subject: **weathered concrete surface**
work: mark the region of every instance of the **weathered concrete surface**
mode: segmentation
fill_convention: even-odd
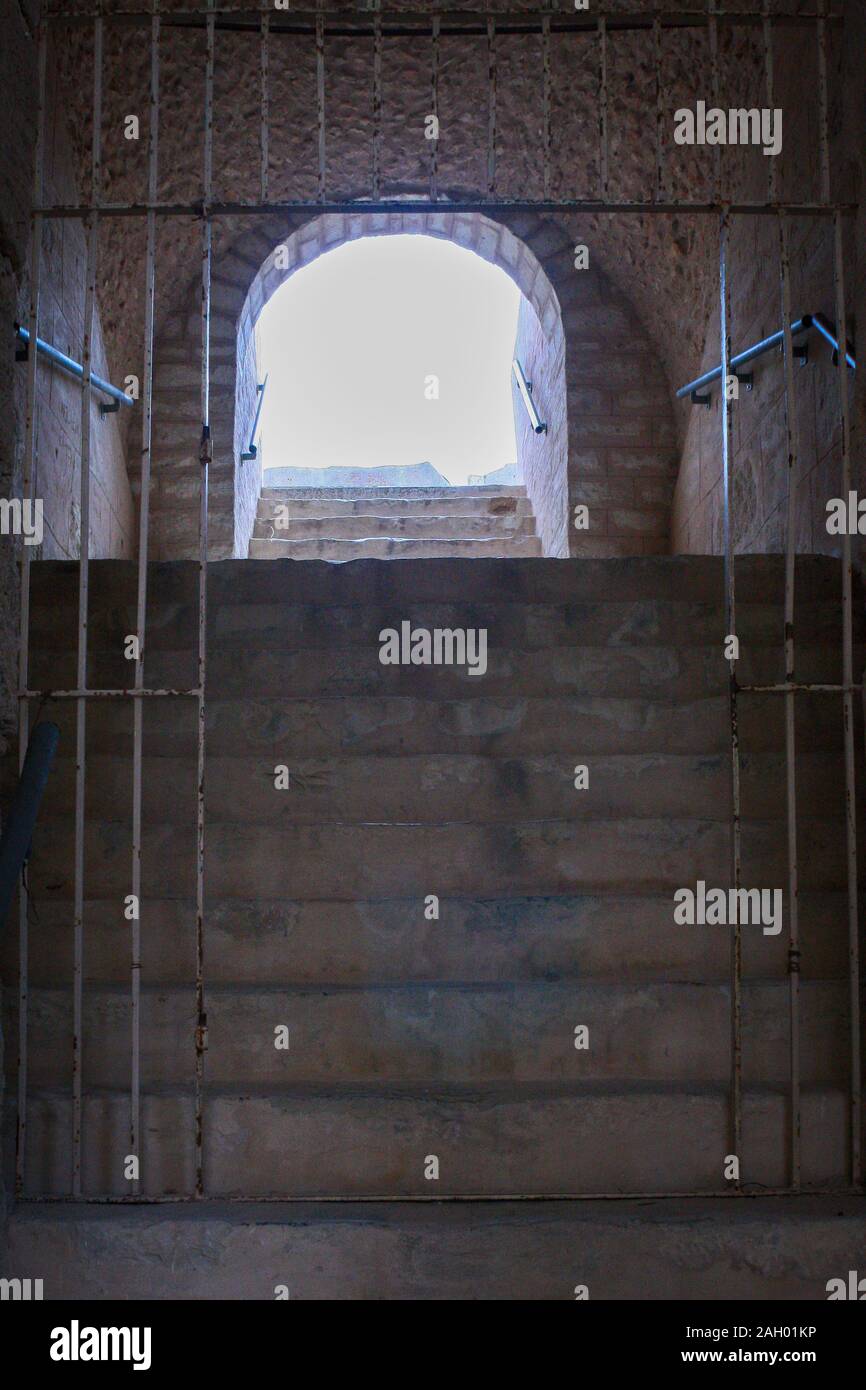
[[[273,1299],[278,1285],[287,1285],[291,1299],[574,1300],[576,1285],[587,1285],[590,1299],[775,1299],[806,1301],[826,1299],[826,1282],[862,1266],[865,1208],[863,1198],[757,1198],[651,1202],[512,1203],[441,1205],[206,1205],[104,1210],[75,1206],[60,1210],[18,1207],[9,1220],[10,1246],[6,1275],[44,1279],[46,1299]]]

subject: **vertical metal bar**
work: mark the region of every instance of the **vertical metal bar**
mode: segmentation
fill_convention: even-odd
[[[826,0],[818,0],[817,38],[818,88],[818,123],[819,145],[820,199],[823,204],[829,204],[831,197],[830,156],[829,149],[827,40],[826,39]]]
[[[207,588],[208,498],[208,475],[212,452],[209,416],[209,389],[212,244],[210,207],[212,196],[213,89],[215,36],[214,0],[208,0],[205,97],[204,198],[202,235],[201,330],[201,405],[202,429],[200,453],[199,580],[198,590],[197,801],[196,911],[196,1027],[195,1128],[195,1195],[202,1198],[204,1191],[203,1158],[204,1055],[207,1041],[207,1025],[204,988],[204,785]]]
[[[609,195],[608,107],[607,52],[607,22],[605,16],[598,19],[599,67],[598,113],[599,151],[599,192],[601,201],[607,201]]]
[[[157,199],[159,100],[159,47],[160,31],[159,0],[152,0],[150,39],[150,69],[147,232],[145,270],[145,313],[142,390],[142,419],[136,633],[138,640],[138,654],[135,667],[135,692],[141,691],[145,684],[148,549],[149,545],[149,502],[151,466],[155,259],[155,214],[152,209]],[[130,1150],[142,1164],[140,1113],[140,1017],[142,791],[143,698],[137,693],[133,698],[133,771],[131,891],[136,901],[136,914],[132,921],[131,964],[131,1020],[132,1032],[130,1130]]]
[[[663,201],[665,196],[664,165],[664,121],[665,117],[664,98],[661,76],[662,68],[661,24],[657,15],[653,20],[653,42],[656,120],[656,160],[655,197],[656,201]]]
[[[382,50],[381,15],[377,8],[373,20],[373,83],[372,106],[373,123],[372,146],[372,197],[378,198],[381,188],[381,120],[382,98],[381,78]]]
[[[843,706],[849,946],[850,1041],[851,1182],[860,1183],[861,1151],[861,1077],[857,857],[855,763],[854,754],[853,669],[853,575],[851,538],[846,529],[842,537],[843,681]],[[851,490],[851,431],[848,374],[845,346],[847,339],[847,321],[842,217],[838,210],[834,215],[834,269],[836,316],[841,351],[837,352],[842,445],[842,496],[848,497]]]
[[[487,24],[488,88],[487,174],[487,193],[491,198],[495,194],[496,171],[497,82],[496,47],[496,36],[495,19],[488,15]]]
[[[431,50],[431,103],[435,126],[435,138],[430,140],[431,161],[430,170],[430,197],[432,202],[438,198],[438,151],[439,137],[438,122],[439,112],[438,93],[439,71],[440,18],[437,14],[432,17]]]
[[[318,195],[321,202],[325,199],[326,157],[325,108],[324,22],[324,15],[317,12],[315,32],[317,83],[318,170]]]
[[[23,1193],[26,1152],[28,1044],[29,943],[29,893],[23,873],[19,889],[19,928],[18,1037],[15,1189],[18,1196]],[[42,213],[33,212],[31,220],[30,281],[28,325],[30,346],[27,367],[25,445],[23,464],[22,503],[34,501],[36,480],[36,386],[43,220]],[[19,772],[23,767],[29,736],[29,704],[24,696],[29,680],[29,636],[31,547],[22,542],[18,680],[19,705],[18,710]],[[47,23],[40,19],[37,32],[37,64],[36,125],[32,195],[34,209],[42,206],[45,135]]]
[[[724,204],[720,217],[719,230],[719,292],[722,377],[722,444],[725,610],[726,636],[736,636],[735,575],[732,508],[733,494],[731,463],[732,405],[727,387],[730,375],[731,341],[730,329],[731,319],[729,272],[730,209]],[[742,1001],[741,997],[742,955],[741,927],[738,920],[733,929],[731,945],[731,1150],[742,1161],[741,1146]],[[732,819],[731,853],[733,887],[740,887],[741,867],[740,767],[736,671],[736,658],[729,658],[729,701],[731,737]]]
[[[714,108],[720,108],[720,82],[717,10],[713,0],[706,0],[709,14],[708,31],[711,66],[711,80],[713,103]],[[717,143],[713,148],[713,178],[714,200],[717,204],[722,202],[721,156],[721,146]]]
[[[551,194],[551,62],[550,39],[550,15],[545,15],[542,19],[542,62],[543,84],[542,140],[543,196],[545,200],[550,200]]]
[[[261,159],[260,186],[261,201],[265,203],[269,201],[269,56],[270,12],[266,5],[262,10],[260,40],[260,155]]]
[[[795,714],[795,692],[790,689],[785,694],[786,789],[788,876],[789,947],[788,956],[790,1029],[790,1165],[791,1186],[799,1189],[801,1174],[800,1036],[800,955],[798,877]],[[784,363],[787,463],[787,499],[784,626],[785,664],[785,681],[791,685],[795,680],[795,627],[796,482],[798,471],[799,446],[791,332],[790,258],[788,225],[785,213],[779,213],[779,240],[781,291],[784,337]]]
[[[102,62],[102,18],[98,11],[94,20],[91,185],[91,206],[87,221],[87,250],[82,359],[80,435],[80,516],[77,689],[86,691],[88,634],[91,414],[91,384],[99,225],[98,207],[101,179]],[[73,963],[72,1110],[72,1195],[81,1196],[83,992],[85,809],[86,767],[86,698],[85,694],[76,700],[76,766],[75,789]]]
[[[853,587],[851,538],[846,528],[842,538],[843,709],[848,919],[850,1078],[849,1102],[850,1180],[855,1186],[861,1182],[861,1038],[857,858],[856,795],[853,717]],[[851,488],[851,428],[847,358],[845,348],[847,341],[847,318],[842,214],[837,209],[833,219],[835,308],[839,349],[837,356],[841,437],[841,496],[848,498]],[[825,15],[827,0],[821,0],[818,22],[819,116],[821,199],[825,205],[831,201],[831,174],[828,118],[827,45]]]
[[[791,1187],[798,1189],[801,1183],[800,948],[799,926],[795,693],[790,688],[785,693],[786,800],[787,828],[789,945],[788,952],[789,1005],[790,1145],[789,1167]],[[796,484],[799,455],[799,434],[795,393],[793,345],[791,331],[790,253],[788,220],[784,211],[780,211],[778,221],[781,308],[783,329],[784,377],[787,459],[787,498],[784,621],[785,682],[791,686],[795,680],[795,625]],[[773,36],[769,0],[764,0],[762,19],[767,108],[773,111],[775,90]],[[777,184],[775,160],[769,159],[768,198],[771,203],[776,202]]]

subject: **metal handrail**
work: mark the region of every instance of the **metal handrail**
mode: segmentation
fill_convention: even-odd
[[[835,353],[839,352],[839,343],[836,333],[836,328],[823,314],[817,313],[812,315],[808,314],[791,324],[790,331],[791,336],[815,330],[831,344]],[[785,332],[783,328],[730,359],[730,371],[736,375],[736,369],[784,342]],[[689,395],[696,404],[708,404],[709,396],[698,397],[696,393],[703,387],[721,378],[723,368],[719,365],[676,391],[676,396],[679,400]],[[856,369],[856,358],[853,346],[846,341],[846,359],[851,369]],[[796,354],[805,360],[806,348],[795,349]],[[746,384],[752,384],[749,377]]]
[[[36,343],[37,354],[42,354],[56,365],[81,381],[84,376],[83,367],[65,354],[37,336]],[[119,404],[132,406],[136,403],[133,398],[91,372],[90,383],[92,389],[100,391],[109,396]],[[30,347],[30,332],[16,321],[14,325],[16,337]],[[101,407],[103,411],[112,407]]]
[[[512,369],[533,430],[536,434],[547,433],[547,424],[541,421],[532,396],[532,383],[527,381],[521,365],[518,359],[514,358],[512,364]]]
[[[268,374],[266,374],[264,381],[257,385],[258,400],[251,431],[248,450],[241,453],[241,461],[249,461],[255,459],[258,451],[254,441],[257,430],[266,387],[268,380]]]

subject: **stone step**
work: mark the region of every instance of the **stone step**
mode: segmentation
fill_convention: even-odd
[[[262,487],[261,500],[284,502],[293,500],[330,503],[341,499],[363,502],[371,498],[393,501],[398,504],[408,502],[430,500],[462,501],[480,499],[512,498],[525,501],[527,495],[525,485],[502,486],[490,484],[446,487],[436,486],[414,486],[392,487],[387,486],[322,488],[310,487]]]
[[[649,754],[597,754],[589,764],[576,764],[573,753],[502,759],[467,754],[382,756],[347,755],[334,758],[292,759],[288,767],[289,787],[276,789],[274,771],[279,761],[263,756],[208,757],[205,806],[208,816],[250,824],[407,823],[470,820],[477,824],[525,819],[575,820],[688,815],[709,820],[730,818],[730,754],[705,755]],[[188,758],[145,758],[143,766],[143,815],[146,823],[181,824],[195,816],[195,778]],[[843,820],[845,804],[836,760],[823,753],[802,753],[797,766],[801,819]],[[741,758],[741,805],[745,816],[767,820],[785,816],[785,759],[778,753]],[[95,754],[87,762],[86,809],[90,818],[111,819],[129,797],[130,757]],[[74,816],[76,765],[73,747],[55,761],[40,812],[41,820]],[[586,766],[590,783],[579,791],[575,786],[575,766]],[[7,782],[15,770],[6,764]]]
[[[545,983],[530,985],[406,985],[310,988],[207,986],[207,1084],[268,1092],[301,1086],[365,1088],[395,1085],[413,1091],[443,1086],[506,1086],[541,1083],[650,1083],[724,1087],[730,1075],[730,988],[721,984]],[[190,1085],[194,1077],[195,993],[193,979],[184,987],[143,987],[140,1000],[142,1085],[149,1087]],[[128,1084],[132,1019],[129,987],[91,986],[84,992],[81,1067],[88,1090],[121,1089]],[[788,984],[744,982],[742,989],[742,1073],[746,1084],[784,1088],[789,1075]],[[845,1073],[847,1062],[847,981],[802,981],[800,993],[801,1077],[804,1084],[829,1084]],[[28,1083],[34,1089],[62,1088],[70,1079],[72,991],[30,987],[28,1014]],[[4,1035],[18,1037],[17,990],[4,990]],[[10,1047],[6,1083],[14,1091],[15,1061]],[[588,1028],[587,1047],[577,1049],[574,1030]],[[275,1031],[288,1029],[286,1050],[275,1048]],[[760,927],[743,927],[744,934],[759,933]],[[691,926],[682,931],[719,931]]]
[[[622,895],[621,893],[457,898],[440,895],[438,919],[428,919],[420,896],[342,900],[252,897],[208,900],[205,915],[206,973],[209,985],[346,985],[441,982],[483,983],[696,981],[726,984],[730,977],[730,932],[726,927],[686,929],[674,922],[672,893]],[[195,977],[195,899],[145,897],[141,903],[142,979],[146,984],[189,984]],[[799,893],[802,978],[842,978],[847,970],[847,894],[842,890]],[[64,900],[39,902],[39,927],[30,934],[28,962],[31,984],[68,989],[73,959],[72,903]],[[130,985],[130,941],[118,928],[117,900],[85,898],[85,981]],[[787,909],[781,934],[743,931],[742,966],[745,979],[788,979]],[[17,980],[17,931],[6,931],[0,939],[0,969],[7,984]]]
[[[682,701],[608,696],[551,696],[491,695],[460,699],[417,698],[409,695],[227,698],[214,695],[206,702],[205,721],[207,757],[256,755],[289,765],[295,759],[341,756],[395,756],[460,754],[509,758],[568,753],[575,763],[600,755],[675,754],[711,757],[731,751],[728,701],[724,695]],[[146,701],[143,744],[146,755],[196,757],[196,703],[190,699],[156,698]],[[775,695],[752,695],[739,701],[739,735],[744,757],[784,750],[784,703]],[[797,754],[842,752],[843,734],[839,699],[816,697],[796,702]],[[130,756],[132,747],[132,700],[105,700],[87,720],[88,752]],[[75,745],[75,709],[72,700],[47,701],[40,716],[58,724],[63,752]],[[859,713],[854,733],[862,747]]]
[[[519,538],[535,538],[535,523],[531,516],[518,517],[512,513],[487,513],[469,516],[457,515],[378,515],[368,511],[364,513],[332,517],[291,516],[288,526],[278,526],[272,517],[259,515],[254,525],[253,538],[271,541],[389,539],[447,541],[466,542],[496,538],[506,541]]]
[[[257,640],[246,648],[237,639],[213,640],[208,645],[207,704],[233,698],[240,704],[251,700],[355,697],[387,701],[399,698],[480,704],[494,699],[583,698],[689,703],[727,691],[728,672],[717,645],[698,647],[562,647],[505,651],[487,647],[484,676],[471,674],[468,666],[436,666],[382,665],[378,646],[287,648]],[[196,656],[190,645],[185,652],[152,646],[145,655],[145,684],[148,689],[193,689],[197,679]],[[121,656],[119,641],[113,652],[91,650],[88,663],[91,688],[130,689],[135,667]],[[783,654],[777,646],[748,648],[737,667],[742,685],[771,684],[784,678]],[[74,688],[76,670],[71,652],[55,658],[44,648],[31,651],[30,685],[40,689],[49,680],[54,689]],[[841,680],[841,652],[827,645],[798,649],[798,676],[803,680],[834,684]],[[799,695],[798,710],[811,701],[838,712],[838,697]],[[745,693],[739,707],[762,701],[763,709],[773,697]],[[858,642],[853,650],[859,663],[866,651]],[[469,651],[478,662],[477,647]]]
[[[574,1300],[576,1286],[585,1285],[592,1300],[825,1300],[828,1278],[861,1267],[866,1198],[848,1196],[783,1198],[752,1195],[745,1199],[699,1198],[658,1201],[332,1204],[289,1203],[237,1204],[210,1202],[102,1209],[78,1202],[59,1208],[19,1205],[8,1218],[9,1274],[44,1279],[44,1299],[103,1300],[115,1298],[119,1287],[130,1300],[272,1300],[278,1287],[287,1286],[291,1300]]]
[[[442,603],[544,604],[629,602],[648,599],[723,604],[724,580],[722,558],[714,556],[667,556],[620,559],[445,561],[408,562],[398,567],[376,560],[362,560],[336,571],[328,564],[258,566],[243,560],[214,561],[208,565],[209,599],[213,606],[256,603],[334,606]],[[784,556],[748,555],[736,559],[738,615],[752,603],[784,604]],[[89,565],[91,612],[115,604],[136,605],[137,567],[130,561],[96,560]],[[148,567],[148,604],[196,603],[199,568],[192,561],[152,562]],[[78,564],[73,561],[36,561],[31,568],[33,605],[76,607],[78,590]],[[796,595],[799,602],[841,602],[841,572],[838,561],[828,556],[799,556],[796,567]]]
[[[489,535],[465,540],[393,538],[387,536],[360,540],[293,539],[250,540],[249,559],[266,559],[322,560],[332,563],[343,563],[361,559],[393,560],[398,559],[443,558],[459,559],[480,558],[534,557],[541,556],[541,542],[533,536],[498,537]]]
[[[702,880],[711,885],[728,885],[730,868],[730,826],[722,820],[627,818],[581,823],[545,820],[475,825],[465,822],[394,825],[381,824],[255,825],[211,819],[207,823],[205,887],[210,899],[267,897],[353,899],[380,896],[499,896],[593,892],[671,892]],[[179,897],[194,893],[195,824],[143,828],[142,894]],[[130,851],[128,822],[90,820],[85,829],[86,885],[90,897],[122,899],[129,891]],[[68,900],[73,892],[73,826],[48,820],[37,824],[29,879],[37,899]],[[837,822],[806,820],[799,825],[800,881],[804,890],[840,889],[846,881],[845,847]],[[788,882],[785,822],[745,821],[742,827],[743,885],[775,889]]]
[[[204,1117],[205,1193],[209,1196],[367,1198],[685,1192],[722,1192],[725,1157],[730,1151],[729,1097],[725,1089],[595,1086],[574,1082],[565,1086],[430,1090],[422,1097],[398,1090],[324,1091],[297,1089],[262,1096],[249,1086],[236,1093],[206,1087]],[[141,1193],[157,1195],[187,1194],[194,1186],[194,1110],[191,1089],[142,1094]],[[85,1195],[129,1195],[122,1164],[129,1151],[129,1096],[122,1092],[86,1093],[83,1108],[83,1184]],[[28,1108],[26,1194],[61,1194],[70,1192],[71,1102],[68,1087],[54,1092],[33,1091]],[[788,1097],[779,1091],[744,1089],[741,1180],[771,1187],[787,1184]],[[804,1185],[842,1185],[846,1179],[846,1094],[841,1090],[804,1088],[802,1095],[802,1174]],[[425,1163],[432,1154],[439,1159],[439,1181],[424,1179]]]
[[[379,492],[376,496],[351,498],[341,495],[333,497],[298,497],[286,490],[276,498],[273,490],[264,489],[259,500],[257,514],[260,519],[274,521],[278,507],[289,507],[289,520],[293,524],[295,519],[342,518],[372,514],[382,517],[481,517],[485,516],[532,517],[531,505],[525,495],[506,495],[490,494],[453,497],[444,492],[436,497],[390,497]]]
[[[357,647],[379,651],[381,630],[409,623],[411,629],[485,629],[488,652],[548,651],[560,647],[613,648],[711,648],[727,674],[727,663],[723,657],[724,615],[721,603],[645,599],[641,601],[596,603],[423,603],[350,605],[270,603],[212,604],[208,616],[209,645],[216,655],[226,646],[262,651]],[[34,605],[31,622],[31,649],[73,658],[76,646],[77,603],[71,594],[49,606]],[[185,651],[198,644],[197,603],[150,606],[146,644],[149,651]],[[136,626],[136,606],[118,603],[90,607],[87,643],[91,652],[116,651],[122,656],[124,639]],[[840,618],[835,602],[802,603],[797,610],[798,653],[818,646],[839,647]],[[779,606],[757,603],[745,606],[737,628],[743,660],[755,646],[781,651]]]

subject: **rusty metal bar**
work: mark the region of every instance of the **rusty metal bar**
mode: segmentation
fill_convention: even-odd
[[[103,27],[102,16],[94,19],[91,175],[91,210],[88,219],[81,378],[79,513],[80,517],[77,661],[77,685],[83,689],[87,685],[90,519],[91,387],[99,228],[98,206],[101,188],[101,148]],[[79,1196],[81,1192],[82,1126],[82,1084],[84,916],[85,802],[86,778],[86,698],[82,697],[76,702],[76,748],[74,858],[72,1085],[72,1195]]]
[[[141,1166],[140,1076],[141,887],[143,702],[138,693],[144,686],[146,642],[147,593],[153,394],[153,363],[156,230],[154,214],[148,213],[145,264],[145,312],[142,393],[142,418],[136,632],[138,651],[135,667],[133,706],[133,771],[131,891],[135,901],[131,929],[131,1045],[130,1150]],[[160,29],[159,0],[154,0],[150,39],[150,66],[148,164],[149,199],[156,196],[158,173],[159,101],[159,51]]]
[[[204,1054],[207,1043],[207,1022],[205,1008],[204,971],[205,713],[207,594],[208,496],[209,466],[212,456],[209,409],[210,385],[210,346],[212,239],[209,205],[212,188],[213,89],[215,45],[213,17],[211,12],[208,17],[205,93],[205,118],[202,247],[201,311],[201,413],[199,541],[198,579],[197,736],[197,771],[196,940],[195,1113],[195,1195],[200,1198],[204,1195]]]
[[[711,81],[713,106],[718,108],[720,104],[720,77],[718,43],[718,15],[714,0],[707,0],[708,20],[708,37],[711,67]],[[722,203],[721,157],[721,146],[717,143],[713,148],[713,198],[716,203]]]
[[[856,1186],[861,1180],[861,1142],[862,1102],[860,988],[857,857],[856,784],[854,745],[853,666],[853,574],[851,537],[846,526],[842,538],[842,612],[843,634],[843,727],[845,770],[845,801],[848,922],[850,1079],[849,1094],[850,1181]],[[836,329],[840,348],[837,354],[841,449],[841,496],[848,498],[851,488],[851,427],[847,357],[843,347],[847,341],[847,318],[842,217],[836,211],[833,222],[834,277]],[[819,121],[821,196],[828,203],[831,196],[831,170],[828,119],[828,84],[826,0],[820,0],[821,17],[818,22]]]
[[[607,42],[607,19],[602,16],[597,19],[597,32],[599,52],[599,75],[598,86],[599,188],[601,201],[606,202],[609,195],[608,105]]]
[[[260,194],[263,203],[269,200],[269,100],[270,88],[269,69],[270,11],[265,0],[261,17],[260,50]]]
[[[551,197],[551,94],[552,76],[551,72],[550,15],[544,15],[542,19],[542,73],[543,77],[542,100],[542,150],[543,196],[546,201]]]
[[[665,109],[662,79],[662,61],[661,28],[659,16],[653,18],[653,44],[655,96],[656,132],[655,161],[656,163],[655,196],[657,202],[663,201],[665,189],[664,168],[664,131]]]
[[[449,212],[544,212],[607,213],[623,215],[669,214],[720,216],[720,204],[712,200],[696,201],[613,200],[566,198],[550,200],[500,196],[493,198],[470,197],[449,199]],[[238,216],[271,216],[311,210],[349,214],[355,212],[419,212],[440,210],[435,202],[419,198],[369,199],[316,199],[291,199],[269,202],[214,200],[210,205],[210,218]],[[817,201],[796,201],[784,200],[774,205],[767,202],[738,202],[724,204],[730,214],[776,217],[780,210],[791,214],[831,219],[836,214],[856,216],[858,204],[844,201],[827,205]],[[202,216],[202,204],[197,202],[148,205],[144,203],[102,204],[101,216],[142,217],[151,209],[159,216],[188,218]],[[80,218],[88,214],[87,204],[54,204],[34,209],[45,218]]]
[[[801,1074],[799,888],[797,825],[795,642],[796,485],[799,461],[799,430],[796,404],[791,309],[789,228],[786,215],[781,211],[778,221],[781,313],[783,325],[784,395],[786,430],[787,483],[784,626],[785,699],[786,811],[788,874],[789,1082],[789,1146],[789,1172],[792,1187],[799,1188],[801,1181]],[[769,0],[764,0],[764,19],[762,27],[767,107],[773,111],[775,104],[774,50]],[[776,160],[768,160],[768,197],[774,202],[777,192]]]
[[[28,689],[22,692],[20,698],[27,700],[33,699],[44,700],[76,700],[80,698],[95,699],[123,699],[128,698],[137,699],[164,696],[197,697],[201,693],[198,688],[160,688],[144,689],[124,688],[48,689]]]
[[[432,17],[431,42],[431,113],[434,119],[434,136],[429,140],[430,148],[430,202],[435,203],[438,198],[438,183],[439,103],[438,98],[440,47],[440,20],[438,14]]]
[[[487,55],[488,101],[487,160],[487,191],[489,198],[495,195],[496,170],[497,85],[496,36],[496,20],[491,16],[487,22]]]
[[[325,87],[324,42],[324,16],[317,12],[315,27],[317,115],[318,147],[318,202],[323,203],[325,199],[326,171]]]
[[[796,693],[790,688],[785,694],[786,791],[788,875],[790,1062],[790,1174],[792,1186],[799,1188],[801,1169],[800,1028],[800,947],[799,924],[795,707]],[[799,452],[799,436],[794,379],[794,354],[790,328],[791,297],[790,286],[790,254],[788,226],[784,213],[779,215],[779,247],[782,309],[784,329],[784,370],[787,459],[787,497],[784,632],[785,680],[792,685],[795,681],[795,600],[796,498]]]
[[[15,1188],[18,1198],[23,1194],[26,1154],[28,1054],[29,943],[29,891],[25,877],[23,873],[19,889],[19,943],[17,1097],[16,1125]],[[37,29],[37,65],[36,126],[32,190],[34,207],[38,207],[43,197],[46,106],[47,26],[41,19]],[[25,443],[23,463],[22,502],[32,505],[35,499],[36,465],[36,396],[37,352],[29,354],[27,367]],[[29,678],[29,647],[31,547],[22,541],[18,670],[19,693],[27,689]],[[43,222],[42,214],[35,212],[31,216],[28,326],[31,339],[35,344],[39,325]],[[20,697],[18,706],[19,774],[23,768],[29,740],[29,705]]]
[[[371,191],[374,198],[379,197],[381,192],[381,128],[382,106],[382,47],[381,14],[377,11],[374,20],[373,43],[373,78],[372,111],[373,126],[372,141],[372,164]]]
[[[726,638],[736,637],[735,565],[733,523],[733,484],[731,464],[732,410],[729,387],[731,348],[731,321],[729,265],[730,213],[727,207],[721,214],[719,226],[719,293],[721,358],[724,389],[722,405],[722,446],[725,612]],[[742,1129],[742,934],[739,920],[734,924],[731,945],[731,1051],[730,1116],[732,1153],[742,1161],[741,1149]],[[729,657],[729,705],[731,736],[731,773],[732,805],[731,850],[733,887],[739,889],[741,877],[741,838],[740,771],[736,669],[736,657]]]

